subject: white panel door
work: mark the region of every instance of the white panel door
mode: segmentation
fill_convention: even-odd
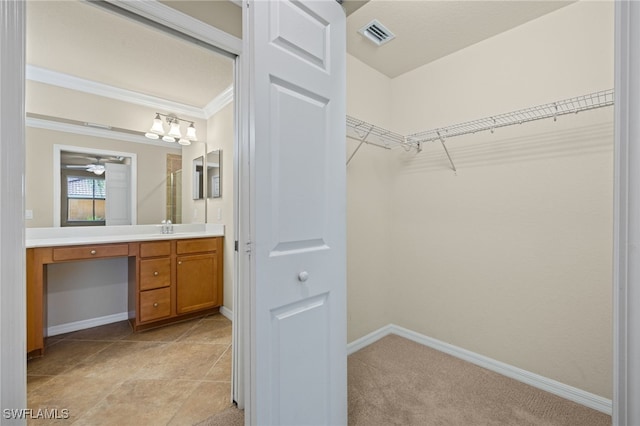
[[[339,425],[347,423],[346,361],[346,197],[345,158],[345,15],[341,6],[333,0],[307,1],[251,1],[248,6],[249,32],[247,52],[251,55],[251,97],[253,130],[250,140],[252,171],[252,220],[253,224],[252,265],[253,316],[252,321],[252,386],[253,398],[249,423],[264,425]]]
[[[122,164],[105,163],[105,178],[106,204],[105,209],[106,221],[106,225],[132,225],[131,213],[130,166]]]

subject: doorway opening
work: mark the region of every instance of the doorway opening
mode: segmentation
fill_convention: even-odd
[[[225,228],[224,267],[225,296],[220,312],[230,318],[238,313],[236,300],[237,266],[235,247],[237,236],[237,108],[234,104],[235,83],[241,40],[220,35],[220,31],[165,5],[147,5],[131,6],[79,1],[75,2],[35,2],[27,5],[27,109],[29,113],[82,123],[86,127],[100,127],[103,133],[120,136],[100,136],[100,148],[88,148],[82,143],[96,136],[31,126],[27,127],[26,208],[35,211],[35,219],[25,226],[59,226],[62,200],[60,193],[52,195],[52,207],[37,205],[43,199],[30,191],[32,164],[29,155],[50,154],[47,148],[33,146],[34,141],[81,147],[81,153],[105,156],[115,153],[134,160],[131,172],[131,225],[159,224],[161,220],[170,219],[174,223],[222,224]],[[175,114],[193,121],[198,131],[198,140],[187,146],[147,140],[142,135],[148,131],[153,117],[157,112]],[[38,40],[45,38],[57,47],[53,56],[40,49]],[[61,162],[48,161],[59,168],[52,175],[60,192]],[[167,61],[158,67],[158,49],[167,53]],[[204,159],[213,158],[215,152],[219,156],[212,167],[204,167]],[[233,400],[238,401],[240,396],[233,373]],[[198,180],[194,161],[203,158]],[[172,17],[170,27],[158,15]],[[211,179],[205,177],[207,169],[212,169]],[[56,213],[59,219],[40,219],[45,216],[52,218]],[[234,353],[238,349],[234,332]],[[93,42],[93,37],[102,38],[100,43]],[[202,196],[194,197],[195,187]],[[79,53],[81,49],[91,49],[85,53]]]

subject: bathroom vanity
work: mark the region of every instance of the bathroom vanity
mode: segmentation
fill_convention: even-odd
[[[44,348],[44,327],[47,265],[62,262],[89,261],[97,259],[128,257],[128,316],[135,332],[173,322],[217,312],[223,301],[223,249],[224,229],[222,225],[175,225],[174,234],[161,234],[157,225],[98,227],[80,230],[65,228],[35,228],[27,230],[27,352],[32,356],[42,355]],[[72,232],[82,236],[71,236]]]

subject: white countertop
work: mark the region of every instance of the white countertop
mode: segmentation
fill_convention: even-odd
[[[105,226],[83,227],[26,228],[26,248],[95,244],[175,239],[186,238],[199,238],[224,236],[224,225],[220,224],[173,224],[173,234],[161,234],[161,224],[154,225]]]

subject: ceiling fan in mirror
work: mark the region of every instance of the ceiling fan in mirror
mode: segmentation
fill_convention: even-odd
[[[105,163],[112,162],[122,162],[123,158],[121,157],[106,158],[98,157],[74,156],[69,156],[68,159],[78,158],[84,159],[91,162],[88,164],[66,164],[63,166],[67,169],[76,169],[85,170],[96,175],[100,175],[104,174],[105,170]]]

